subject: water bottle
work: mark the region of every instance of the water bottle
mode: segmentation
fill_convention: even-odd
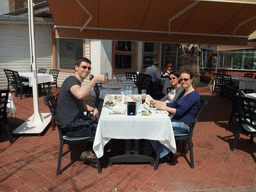
[[[128,90],[129,90],[128,86],[128,82],[125,83],[124,94],[127,95],[128,94]]]
[[[128,86],[129,90],[128,88],[128,94],[131,95],[132,95],[132,85],[130,81]]]

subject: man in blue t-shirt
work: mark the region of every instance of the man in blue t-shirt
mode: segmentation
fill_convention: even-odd
[[[96,127],[90,117],[84,115],[85,110],[93,113],[94,121],[98,121],[99,113],[98,109],[88,105],[83,105],[83,98],[89,94],[94,85],[98,82],[104,82],[106,77],[104,74],[99,75],[95,77],[88,83],[82,86],[81,85],[84,80],[91,72],[91,62],[88,58],[78,59],[75,63],[75,71],[74,76],[70,76],[66,78],[61,87],[59,96],[58,97],[58,102],[56,115],[57,117],[57,123],[61,125],[62,130],[63,134],[67,136],[78,137],[82,137],[93,136],[95,133]],[[86,146],[91,148],[81,155],[81,160],[88,156],[95,157],[95,156],[91,150],[92,146],[92,143]]]

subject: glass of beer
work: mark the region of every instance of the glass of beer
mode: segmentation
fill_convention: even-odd
[[[142,91],[141,89],[142,99],[142,104],[144,104],[146,100],[146,90],[144,88]]]
[[[108,72],[104,73],[105,76],[104,83],[105,84],[109,83]]]

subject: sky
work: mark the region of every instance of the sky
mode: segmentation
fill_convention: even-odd
[[[9,0],[0,0],[0,15],[2,15],[9,12]]]

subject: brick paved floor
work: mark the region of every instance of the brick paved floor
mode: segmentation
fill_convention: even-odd
[[[157,171],[154,171],[152,166],[148,164],[115,164],[110,167],[106,162],[101,174],[98,174],[96,169],[92,168],[89,164],[78,160],[74,163],[70,165],[70,158],[76,158],[76,152],[68,153],[63,157],[62,168],[67,167],[60,176],[56,176],[56,169],[59,145],[58,132],[47,128],[41,136],[35,135],[16,135],[15,140],[11,145],[8,141],[6,131],[0,136],[0,191],[12,191],[38,191],[42,192],[47,191],[115,191],[116,188],[119,192],[124,191],[256,191],[256,143],[249,145],[249,136],[242,134],[235,150],[231,152],[230,145],[234,138],[234,132],[238,123],[234,120],[230,130],[226,131],[227,123],[231,107],[231,101],[227,98],[221,98],[208,92],[209,93],[199,93],[205,96],[209,102],[203,111],[195,128],[193,140],[194,146],[195,169],[191,169],[189,165],[189,154],[178,159],[178,163],[174,166],[169,166],[166,162],[162,161]],[[33,102],[31,97],[23,97],[22,101],[18,97],[13,99],[17,110],[14,118],[9,115],[8,118],[10,125],[13,130],[30,117],[33,113]],[[43,103],[43,95],[39,99],[40,112],[49,112],[47,108]],[[67,147],[63,151],[68,152]]]

